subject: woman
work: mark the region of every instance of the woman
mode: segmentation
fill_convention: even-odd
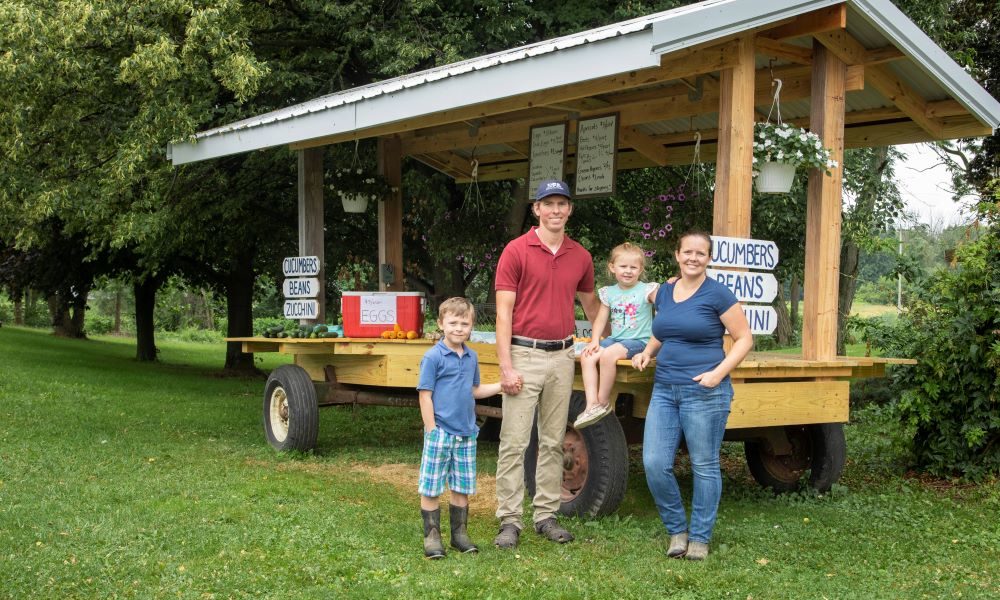
[[[655,296],[656,315],[652,327],[652,335],[644,350],[633,358],[633,366],[642,371],[655,353],[657,359],[652,396],[645,421],[643,459],[648,485],[670,538],[667,556],[701,561],[706,557],[721,494],[722,483],[719,459],[721,444],[733,394],[729,374],[751,350],[753,343],[746,318],[734,294],[722,284],[706,276],[706,269],[711,257],[711,237],[705,232],[688,232],[679,239],[675,255],[681,274],[676,282],[661,285]],[[689,453],[693,478],[693,494],[689,527],[673,469],[676,453],[683,435]],[[723,350],[723,335],[727,329],[734,342],[728,354]]]

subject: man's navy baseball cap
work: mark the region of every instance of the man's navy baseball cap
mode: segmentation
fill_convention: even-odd
[[[561,195],[567,198],[571,198],[569,187],[565,182],[557,180],[545,180],[540,183],[536,194],[535,201],[539,201],[548,196],[555,195]]]

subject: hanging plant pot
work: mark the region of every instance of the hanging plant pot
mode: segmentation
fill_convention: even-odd
[[[755,188],[760,193],[788,193],[791,189],[794,179],[796,168],[794,164],[775,162],[763,162],[760,167],[759,172],[755,180]]]
[[[368,195],[362,194],[342,194],[341,197],[343,207],[346,213],[362,213],[366,211],[368,205],[369,199]]]

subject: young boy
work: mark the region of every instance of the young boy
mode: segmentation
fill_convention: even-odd
[[[421,414],[425,433],[418,488],[424,527],[424,553],[426,558],[437,559],[445,556],[440,530],[439,497],[444,490],[446,480],[451,493],[450,514],[451,546],[463,553],[479,552],[467,534],[468,496],[476,492],[476,437],[478,433],[474,400],[500,394],[500,383],[480,385],[477,354],[464,344],[471,334],[475,313],[473,305],[465,298],[455,297],[444,301],[439,308],[438,325],[443,337],[426,352],[421,362],[418,389]]]

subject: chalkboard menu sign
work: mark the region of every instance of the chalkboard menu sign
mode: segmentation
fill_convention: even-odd
[[[613,114],[578,121],[576,161],[576,177],[575,198],[606,196],[614,194],[616,174],[617,138],[618,114]]]
[[[546,179],[564,180],[564,162],[567,134],[567,123],[563,123],[535,126],[530,129],[529,175],[528,194],[530,202],[534,200],[534,195],[540,183]]]

